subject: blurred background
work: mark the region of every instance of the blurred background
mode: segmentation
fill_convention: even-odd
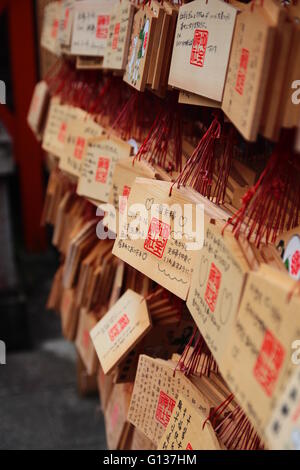
[[[73,345],[62,338],[59,320],[55,313],[46,311],[45,307],[54,274],[58,265],[58,255],[48,242],[51,234],[40,224],[48,173],[43,164],[43,155],[39,144],[27,126],[26,118],[35,83],[42,77],[56,59],[51,53],[39,48],[44,6],[50,1],[40,0],[0,0],[0,81],[5,82],[6,104],[0,104],[0,337],[6,346],[6,365],[0,365],[0,417],[1,449],[104,449],[106,445],[103,421],[95,384],[88,380],[83,366],[77,356]]]

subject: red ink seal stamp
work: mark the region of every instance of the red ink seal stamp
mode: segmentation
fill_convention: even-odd
[[[169,224],[163,222],[156,218],[152,218],[149,228],[147,237],[144,244],[144,249],[159,258],[162,258],[170,233],[171,228]]]
[[[256,379],[260,384],[263,388],[265,392],[268,396],[272,396],[273,391],[281,369],[284,359],[285,353],[284,349],[278,340],[274,337],[270,331],[267,331],[265,334],[260,353],[255,364],[253,372]]]
[[[54,39],[56,39],[58,33],[59,23],[58,19],[54,19],[52,26],[51,33],[51,37]]]
[[[245,82],[249,59],[249,53],[248,49],[242,48],[240,60],[239,68],[237,76],[236,84],[235,88],[237,92],[241,95],[243,95]]]
[[[112,326],[108,332],[111,342],[113,342],[126,327],[129,323],[129,319],[127,315],[128,314],[125,314],[121,316],[117,323],[116,323]]]
[[[192,47],[190,60],[190,64],[195,66],[202,67],[204,66],[204,62],[206,51],[208,39],[208,31],[206,30],[202,30],[196,29],[194,35],[194,37]]]
[[[157,407],[155,416],[157,421],[159,422],[166,428],[169,422],[172,413],[175,406],[175,400],[162,391],[160,391],[160,393]]]
[[[60,127],[58,135],[58,140],[62,143],[66,142],[65,141],[67,129],[67,124],[64,122],[62,122]]]
[[[108,15],[99,15],[97,20],[97,24],[96,35],[97,39],[107,39],[108,35],[108,29],[110,18]]]
[[[122,196],[123,198],[125,198],[120,201],[119,210],[121,214],[124,214],[126,208],[127,202],[127,200],[130,194],[131,190],[130,186],[124,185]]]
[[[74,156],[75,158],[80,160],[82,159],[85,146],[85,139],[81,137],[78,137],[76,141],[74,152]]]
[[[102,183],[104,184],[106,183],[109,170],[110,161],[109,158],[101,157],[100,157],[98,161],[98,165],[96,175],[96,179],[95,177],[96,182]]]
[[[112,43],[112,48],[113,50],[117,49],[118,45],[120,29],[120,23],[117,23],[114,28],[114,31]]]
[[[221,273],[214,263],[212,263],[206,288],[205,296],[204,297],[207,304],[212,312],[214,312],[216,307],[217,300],[221,282],[222,275]]]

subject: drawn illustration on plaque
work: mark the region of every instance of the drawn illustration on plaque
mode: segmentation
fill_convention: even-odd
[[[129,60],[128,67],[128,73],[129,81],[135,86],[140,78],[140,68],[141,60],[144,58],[147,46],[150,26],[150,21],[148,17],[144,14],[143,22],[142,26],[138,34],[133,38],[131,55]]]
[[[286,247],[283,240],[280,241],[278,248],[280,250],[282,258],[286,268],[289,272],[290,276],[296,280],[300,280],[300,239],[299,235],[295,235],[287,242]]]

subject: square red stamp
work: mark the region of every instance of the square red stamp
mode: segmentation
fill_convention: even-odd
[[[127,314],[125,314],[120,317],[120,318],[110,329],[108,332],[111,342],[115,341],[115,340],[126,327],[129,323],[130,322],[128,317]]]
[[[204,62],[206,51],[208,39],[208,31],[206,30],[202,30],[196,29],[194,35],[194,36],[191,53],[190,62],[191,65],[195,65],[199,67],[203,67],[204,66]]]
[[[84,138],[80,137],[78,137],[75,144],[74,153],[74,157],[77,159],[81,160],[83,156],[85,146],[85,142],[86,142]]]
[[[98,182],[104,184],[107,182],[108,172],[109,174],[110,159],[105,157],[99,157],[97,170],[96,173],[96,179],[95,177],[96,182]]]
[[[218,297],[221,281],[222,275],[221,273],[214,263],[211,263],[211,267],[204,297],[207,304],[212,312],[214,312],[216,305]]]
[[[155,416],[157,421],[159,422],[166,428],[169,422],[172,413],[175,406],[175,400],[169,396],[161,390],[160,393],[157,407]]]
[[[108,35],[109,24],[110,18],[108,15],[99,15],[97,19],[97,23],[96,34],[97,39],[107,39]]]
[[[281,367],[282,367],[285,355],[285,351],[283,347],[280,342],[276,339],[270,331],[266,331],[259,355],[256,361],[253,372],[255,377],[258,382],[263,388],[265,392],[268,396],[272,396],[273,391],[280,372]]]
[[[163,222],[156,218],[152,218],[149,228],[147,237],[144,244],[144,249],[159,258],[162,258],[168,239],[170,235],[171,228],[169,224]]]
[[[242,48],[240,60],[235,89],[241,95],[243,95],[245,82],[246,80],[246,75],[248,67],[249,57],[249,50]]]

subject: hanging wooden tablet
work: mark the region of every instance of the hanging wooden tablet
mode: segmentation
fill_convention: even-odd
[[[104,373],[109,374],[114,367],[119,364],[126,354],[128,354],[151,328],[151,321],[147,307],[147,304],[143,297],[131,290],[127,290],[119,300],[113,306],[93,329],[90,334]]]
[[[74,289],[64,289],[62,296],[60,314],[61,312],[61,323],[62,331],[64,338],[70,341],[74,341],[76,337],[78,321],[79,313],[79,308],[75,304],[75,300]]]
[[[168,83],[173,47],[177,21],[179,6],[168,1],[164,1],[163,6],[165,10],[166,16],[170,18],[169,21],[169,25],[167,34],[167,38],[165,42],[164,55],[161,72],[160,83],[160,88],[165,90],[168,86]],[[162,40],[164,39],[164,33],[163,31]],[[157,70],[159,71],[159,65]],[[165,21],[168,22],[167,18]],[[156,84],[154,82],[154,87]]]
[[[90,338],[90,332],[97,322],[97,318],[95,317],[93,313],[89,312],[85,309],[80,309],[79,320],[76,338],[75,345],[76,343],[76,348],[86,368],[89,375],[95,374],[97,370],[97,357],[92,342]]]
[[[80,397],[96,396],[97,388],[97,375],[95,374],[89,375],[85,366],[80,356],[77,351],[77,362],[76,366],[77,378],[77,387]]]
[[[127,83],[140,91],[144,91],[146,86],[152,51],[153,38],[155,31],[155,27],[157,19],[147,6],[142,8],[141,8],[135,13],[133,23],[130,45],[126,69],[123,79]]]
[[[116,5],[111,15],[110,19],[109,30],[103,65],[104,69],[121,70],[125,70],[127,60],[132,27],[135,8],[133,4],[128,0],[124,0]]]
[[[114,7],[119,0],[84,0],[79,2],[75,2],[74,9],[74,17],[71,50],[71,55],[94,56],[104,56],[108,35],[108,31],[111,13]]]
[[[41,141],[43,128],[45,123],[50,98],[48,84],[44,81],[42,81],[37,83],[34,90],[29,110],[27,117],[27,122],[29,126],[37,138]]]
[[[300,6],[298,2],[294,4],[290,4],[287,9],[288,15],[293,27],[292,36],[292,41],[289,53],[288,62],[286,70],[285,90],[282,105],[282,126],[287,128],[298,127],[300,120],[299,91],[299,86],[298,82],[300,74],[300,27],[299,22],[300,10]]]
[[[61,301],[62,297],[63,291],[62,279],[64,266],[63,265],[58,268],[58,269],[55,274],[53,279],[50,292],[47,301],[46,308],[50,310],[50,309],[56,311],[56,312],[60,312]]]
[[[93,120],[92,116],[87,114],[83,115],[81,110],[79,110],[79,114],[70,119],[68,123],[67,132],[64,145],[64,151],[59,163],[59,168],[64,171],[72,175],[79,177],[82,162],[88,140],[101,136],[104,132],[103,128]]]
[[[205,229],[203,249],[197,255],[197,259],[194,268],[191,285],[187,301],[187,305],[205,341],[222,371],[223,359],[226,348],[231,339],[231,335],[243,291],[246,275],[249,270],[249,266],[237,241],[231,233],[226,232],[222,235],[220,227],[208,224]]]
[[[61,3],[61,11],[59,23],[58,35],[58,39],[62,52],[67,53],[69,52],[71,44],[72,33],[74,14],[74,6],[75,2],[72,0],[63,0]]]
[[[169,85],[218,101],[222,101],[225,80],[236,16],[236,9],[230,5],[218,0],[194,0],[186,5],[182,5],[179,11],[169,78]]]
[[[118,219],[119,213],[123,214],[126,209],[127,201],[136,177],[155,178],[156,173],[154,168],[151,165],[144,161],[135,161],[133,164],[133,158],[126,159],[123,159],[116,163],[115,169],[113,175],[111,189],[108,201],[117,210],[109,215],[112,224],[116,223],[116,233],[118,233]]]
[[[61,104],[58,98],[51,98],[50,104],[45,128],[43,136],[42,148],[47,152],[51,153],[60,159],[64,153],[64,146],[67,133],[68,121],[73,117],[74,109],[76,109],[68,105]],[[77,112],[76,110],[75,116]]]
[[[257,431],[263,438],[265,434],[266,424],[270,420],[272,412],[276,406],[286,384],[287,379],[296,368],[291,359],[291,344],[300,337],[300,319],[298,314],[300,306],[300,299],[298,295],[290,296],[294,286],[294,281],[289,278],[288,274],[277,271],[266,265],[262,265],[258,272],[249,274],[235,325],[232,331],[231,338],[224,360],[223,373],[224,378]]]
[[[101,370],[101,365],[99,365],[99,369],[97,375],[98,388],[100,397],[101,407],[102,411],[104,412],[107,407],[111,393],[113,389],[114,383],[114,374],[109,375],[109,376],[104,374],[102,368]]]
[[[201,229],[204,223],[205,217],[226,218],[226,214],[220,209],[214,207],[211,203],[194,191],[183,188],[178,189],[174,187],[170,197],[171,183],[143,178],[137,178],[129,195],[127,220],[122,226],[114,245],[113,254],[121,259],[182,299],[186,299],[194,266],[196,252],[200,246],[195,237],[201,236]],[[196,227],[196,219],[198,223],[198,228],[193,234],[185,227],[183,231],[183,236],[179,240],[183,225],[189,223],[186,215],[184,205],[189,205],[191,211],[188,217],[192,227]],[[196,203],[205,204],[205,214],[203,220],[196,213]],[[137,219],[135,213],[130,211],[130,206],[138,203],[144,209]],[[189,251],[186,244],[191,242]]]
[[[287,9],[283,6],[276,3],[272,0],[266,0],[263,5],[273,24],[276,29],[274,41],[274,50],[277,53],[273,53],[270,67],[261,119],[260,132],[264,137],[273,141],[278,141],[282,118],[282,101],[285,88],[285,77],[288,65],[289,53],[291,45],[292,35],[292,24],[287,19]]]
[[[167,45],[168,41],[172,42],[172,38],[170,29],[170,25],[172,20],[172,13],[168,11],[166,7],[163,2],[162,7],[164,12],[160,34],[159,41],[155,58],[155,64],[151,86],[155,90],[160,90],[164,85],[162,79],[164,68],[168,66],[168,62],[170,65],[170,57],[169,50],[167,50]]]
[[[190,400],[187,399],[182,395],[180,393],[174,408],[168,425],[158,445],[158,450],[221,450],[221,446],[210,423],[204,426],[203,426],[207,416],[202,413],[201,411],[197,410]]]
[[[300,371],[298,367],[293,373],[286,383],[285,390],[281,396],[273,412],[270,420],[266,428],[266,435],[267,441],[271,450],[300,450],[299,436],[300,422],[300,401],[299,397],[300,381]]]
[[[61,5],[59,1],[49,2],[45,7],[44,10],[43,26],[41,36],[41,46],[53,54],[58,56],[60,55],[60,51],[58,39],[58,35],[59,25],[61,10]]]
[[[138,429],[142,432],[156,445],[158,445],[162,437],[169,422],[177,400],[180,394],[193,401],[196,408],[204,413],[204,415],[208,415],[211,404],[197,388],[179,371],[174,376],[174,362],[158,359],[154,359],[145,355],[140,355],[138,367],[128,414],[128,420]]]
[[[270,69],[274,43],[275,30],[269,17],[262,6],[256,5],[245,10],[238,14],[237,18],[225,87],[222,105],[222,109],[227,116],[246,140],[255,141],[258,133],[266,88],[267,80]]]
[[[165,14],[164,8],[161,3],[157,0],[150,0],[148,7],[156,18],[155,31],[153,36],[153,40],[152,49],[149,68],[148,72],[147,83],[148,85],[152,85],[157,61],[159,57],[160,52],[159,51],[160,45],[160,41]]]
[[[89,141],[87,145],[86,150],[82,164],[77,190],[77,194],[98,200],[96,201],[108,202],[111,189],[113,174],[115,165],[119,160],[129,158],[131,151],[131,146],[127,143],[115,137],[112,136],[108,137],[102,137]]]
[[[125,430],[127,422],[127,414],[129,406],[131,394],[132,389],[131,384],[115,384],[113,388],[107,407],[104,414],[105,416],[106,432],[106,436],[109,449],[115,450],[119,449],[121,444],[122,436]]]

